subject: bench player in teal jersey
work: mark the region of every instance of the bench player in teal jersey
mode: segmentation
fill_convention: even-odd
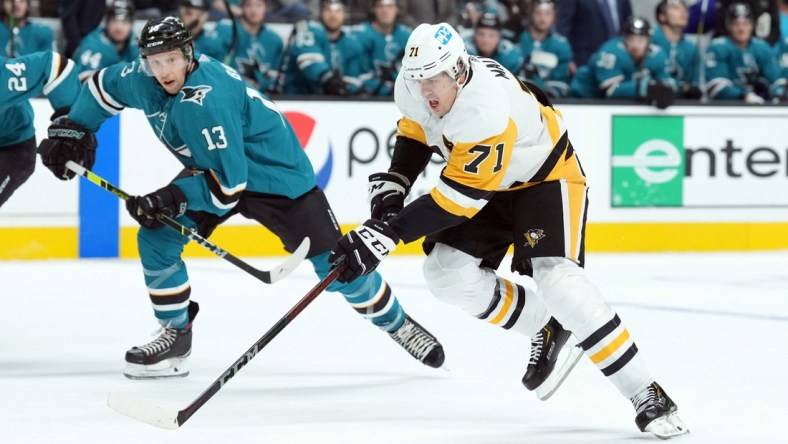
[[[100,69],[117,63],[134,61],[139,56],[137,43],[132,31],[134,12],[134,4],[129,0],[115,0],[108,6],[105,25],[93,31],[83,39],[73,56],[78,68],[80,80],[84,80]]]
[[[161,189],[127,201],[127,210],[140,224],[138,244],[146,284],[155,315],[163,330],[153,342],[127,350],[125,375],[133,379],[185,376],[188,372],[184,360],[191,352],[192,324],[199,306],[190,299],[191,288],[186,266],[180,256],[187,239],[173,230],[164,229],[155,217],[160,214],[176,217],[181,224],[195,228],[205,238],[221,223],[236,214],[258,221],[279,237],[288,251],[293,251],[306,236],[312,241],[308,256],[318,276],[325,277],[332,266],[326,259],[341,233],[322,190],[317,186],[313,169],[290,124],[271,100],[245,83],[236,71],[209,57],[194,58],[191,34],[179,18],[168,17],[148,22],[142,30],[140,41],[141,61],[104,68],[89,79],[65,121],[58,124],[58,135],[41,143],[48,147],[43,157],[57,177],[64,178],[64,166],[52,160],[62,158],[59,147],[71,143],[70,132],[96,131],[103,121],[127,107],[143,109],[158,138],[185,167],[183,173]],[[328,291],[339,291],[355,310],[385,332],[422,363],[439,368],[444,360],[443,348],[436,339],[405,314],[388,284],[377,273],[349,284],[332,283]]]
[[[80,87],[74,64],[71,60],[51,51],[45,51],[14,58],[7,58],[0,56],[0,207],[27,180],[34,171],[36,146],[33,110],[27,99],[38,97],[42,94],[47,96],[57,115],[67,113],[67,108],[76,100]],[[89,140],[93,135],[85,134]]]
[[[32,22],[28,19],[29,11],[29,0],[3,0],[0,10],[0,55],[11,57],[30,54],[36,52],[54,50],[54,34],[51,28],[43,24]]]

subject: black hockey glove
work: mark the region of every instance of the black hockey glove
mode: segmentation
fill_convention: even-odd
[[[690,84],[684,83],[682,86],[682,98],[689,100],[700,100],[702,97],[702,92],[698,86]]]
[[[42,162],[59,180],[70,180],[77,174],[65,167],[67,161],[71,160],[87,169],[91,169],[95,162],[97,142],[94,134],[79,124],[63,116],[55,119],[48,128],[48,138],[42,140],[36,152],[41,156]]]
[[[645,98],[648,103],[659,109],[664,109],[673,104],[675,97],[675,92],[670,86],[659,81],[653,81],[648,84]]]
[[[384,258],[395,249],[400,237],[385,223],[375,219],[369,219],[362,225],[358,226],[340,239],[327,260],[336,267],[345,265],[345,270],[338,278],[339,282],[346,283],[373,272]]]
[[[347,86],[342,78],[342,75],[337,71],[329,69],[322,74],[320,78],[320,83],[323,93],[327,95],[344,96],[348,94]]]
[[[410,182],[405,176],[395,173],[376,173],[369,176],[368,197],[371,207],[371,218],[380,220],[384,222],[398,214],[404,206],[404,198],[408,195],[410,187]]]
[[[132,196],[126,202],[126,208],[130,215],[142,226],[149,229],[157,229],[163,227],[163,223],[158,220],[157,215],[164,215],[173,218],[183,215],[187,208],[187,200],[185,195],[176,184],[170,184],[154,192],[143,196]]]

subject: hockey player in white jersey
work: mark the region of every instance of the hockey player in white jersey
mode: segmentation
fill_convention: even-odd
[[[677,406],[652,377],[627,329],[583,271],[587,190],[585,174],[569,139],[564,119],[541,90],[518,79],[492,59],[468,56],[458,33],[448,24],[420,25],[410,36],[395,87],[395,102],[402,113],[390,169],[370,177],[371,218],[339,240],[333,254],[346,268],[339,280],[348,281],[371,272],[401,241],[408,243],[425,236],[426,258],[423,269],[427,284],[437,298],[459,306],[480,319],[534,337],[531,361],[523,381],[527,388],[539,391],[541,384],[556,384],[555,375],[562,379],[573,363],[570,330],[580,341],[578,346],[635,407],[637,427],[664,439],[688,432],[677,414]],[[434,151],[443,156],[447,163],[432,191],[403,207],[403,199]],[[515,246],[511,269],[523,275],[515,283],[494,273],[511,245]]]

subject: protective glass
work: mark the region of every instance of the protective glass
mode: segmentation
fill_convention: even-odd
[[[405,86],[411,96],[420,101],[436,100],[442,98],[458,84],[447,72],[442,72],[434,76],[426,79],[421,79],[405,80]]]

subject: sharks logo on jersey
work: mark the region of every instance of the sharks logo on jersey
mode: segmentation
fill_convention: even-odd
[[[187,86],[182,87],[181,91],[184,95],[180,102],[192,102],[202,106],[204,98],[206,97],[208,92],[212,90],[211,86],[203,85],[193,87]]]

